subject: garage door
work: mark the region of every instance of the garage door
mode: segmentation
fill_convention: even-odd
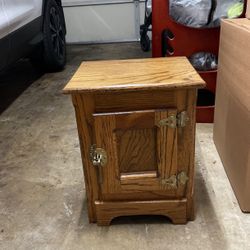
[[[128,41],[134,41],[139,39],[139,30],[140,22],[143,22],[144,16],[144,0],[63,0],[64,9],[67,26],[67,43],[92,43],[105,42]]]

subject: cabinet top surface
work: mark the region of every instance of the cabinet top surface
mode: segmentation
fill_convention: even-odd
[[[205,83],[189,62],[186,57],[172,57],[170,58],[161,58],[120,60],[98,61],[83,62],[78,69],[72,78],[63,90],[64,93],[83,92],[81,93],[94,92],[121,91],[125,90],[129,91],[153,89],[159,89],[190,88],[200,88],[205,86]]]

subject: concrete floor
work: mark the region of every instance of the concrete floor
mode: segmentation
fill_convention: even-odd
[[[0,250],[25,249],[85,250],[98,249],[111,250],[128,249],[132,250],[201,249],[223,249],[245,250],[250,249],[250,214],[243,214],[240,210],[212,140],[212,125],[205,124],[197,126],[196,166],[196,193],[197,215],[196,220],[185,225],[179,226],[172,225],[168,220],[162,218],[148,217],[140,217],[120,218],[114,221],[111,227],[98,227],[94,224],[89,224],[87,218],[85,192],[74,111],[69,96],[62,96],[61,90],[71,77],[82,60],[147,57],[151,55],[140,52],[139,44],[121,44],[69,47],[69,54],[67,67],[63,72],[43,75],[36,72],[27,61],[20,62],[9,71],[0,75],[1,104],[0,127]]]

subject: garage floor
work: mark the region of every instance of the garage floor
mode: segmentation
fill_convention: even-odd
[[[197,126],[196,179],[196,193],[197,217],[195,221],[182,226],[172,225],[167,219],[159,217],[132,217],[116,219],[110,227],[98,227],[94,224],[90,225],[87,219],[86,202],[78,140],[74,112],[70,98],[61,94],[61,90],[71,77],[82,60],[97,60],[102,59],[147,57],[151,54],[141,53],[138,43],[84,46],[75,46],[69,47],[68,65],[62,73],[41,74],[36,72],[27,61],[20,62],[10,70],[0,76],[1,113],[0,118],[0,249],[4,250],[21,249],[42,249],[69,250],[82,249],[87,250],[102,249],[106,250],[133,249],[139,250],[194,249],[245,250],[250,249],[250,214],[243,214],[240,210],[217,153],[212,138],[213,125],[205,124]]]

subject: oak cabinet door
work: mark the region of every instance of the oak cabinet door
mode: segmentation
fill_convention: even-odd
[[[106,162],[103,166],[99,165],[98,169],[100,188],[101,194],[124,194],[136,192],[153,192],[151,191],[163,192],[164,194],[173,193],[173,189],[178,193],[178,167],[177,128],[161,124],[162,121],[168,118],[177,116],[177,110],[173,109],[163,109],[159,110],[149,110],[129,112],[107,113],[94,114],[94,132],[96,147],[105,151],[106,155]]]

